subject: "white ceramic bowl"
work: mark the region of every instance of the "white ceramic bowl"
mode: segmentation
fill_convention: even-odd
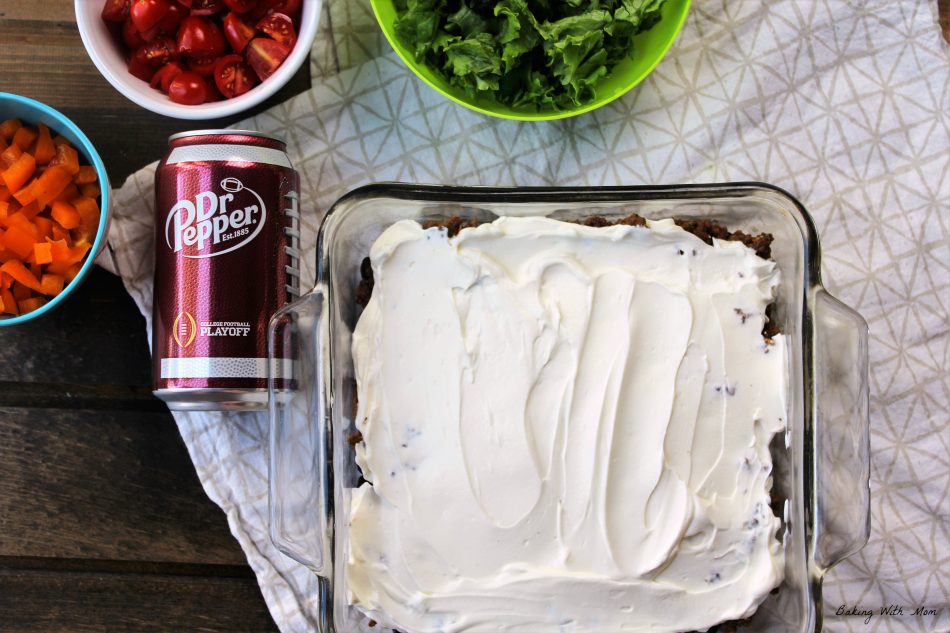
[[[121,45],[111,34],[100,15],[105,0],[75,0],[76,21],[84,45],[90,57],[102,75],[123,95],[140,106],[162,115],[183,119],[201,120],[224,117],[244,111],[262,102],[284,86],[308,58],[318,25],[321,0],[304,0],[297,43],[289,56],[273,75],[243,95],[231,99],[199,105],[183,105],[174,103],[165,94],[129,73]]]

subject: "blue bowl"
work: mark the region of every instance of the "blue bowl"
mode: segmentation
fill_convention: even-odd
[[[75,147],[87,163],[95,167],[101,192],[100,205],[101,216],[98,229],[92,247],[86,257],[78,274],[60,293],[38,309],[22,315],[0,317],[0,327],[14,325],[38,318],[54,309],[65,301],[81,284],[88,275],[94,264],[94,259],[105,246],[111,214],[111,194],[107,172],[99,155],[88,138],[72,121],[56,110],[35,100],[13,94],[0,92],[0,121],[12,118],[16,118],[33,125],[40,123],[47,125],[53,133],[62,135]]]

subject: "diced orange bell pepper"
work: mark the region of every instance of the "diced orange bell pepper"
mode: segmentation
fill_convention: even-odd
[[[29,254],[33,252],[33,245],[35,242],[34,236],[19,226],[14,225],[9,227],[4,235],[4,245],[6,249],[15,253],[22,258],[26,258]]]
[[[12,196],[11,192],[4,186],[0,185],[0,201],[8,201]]]
[[[0,152],[1,152],[7,148],[9,144],[6,139],[2,136],[0,136]]]
[[[22,205],[28,204],[36,200],[36,196],[33,187],[36,181],[36,177],[32,181],[17,191],[13,193],[13,197]]]
[[[97,183],[90,184],[81,185],[80,190],[83,196],[95,200],[99,198],[101,194],[101,190]]]
[[[74,183],[70,183],[54,200],[68,202],[82,195],[79,189]]]
[[[43,274],[40,283],[42,294],[53,296],[59,294],[63,289],[65,282],[65,277],[60,275],[50,274]]]
[[[90,165],[84,165],[79,167],[79,169],[74,180],[77,185],[92,184],[96,183],[98,178],[94,167]]]
[[[71,174],[66,168],[59,165],[51,165],[35,180],[32,186],[32,190],[35,198],[41,208],[46,206],[70,184],[71,180]]]
[[[47,242],[36,242],[33,246],[34,261],[38,264],[42,265],[52,263],[52,256],[51,245]]]
[[[50,166],[61,166],[65,168],[71,176],[79,172],[78,152],[65,142],[64,144],[57,145],[57,151],[56,156],[49,162]]]
[[[35,200],[25,205],[17,212],[21,214],[25,217],[32,220],[42,209],[39,205],[38,201]]]
[[[15,260],[11,260],[0,265],[0,271],[10,275],[16,282],[21,284],[31,290],[40,291],[40,282],[36,277],[22,262]]]
[[[7,226],[12,227],[16,226],[23,230],[35,240],[33,241],[37,241],[38,235],[35,225],[21,210],[10,214],[6,219]]]
[[[22,126],[13,134],[12,143],[18,146],[22,151],[26,152],[38,136],[37,132],[29,126]]]
[[[71,236],[68,230],[64,228],[57,223],[54,223],[51,230],[51,235],[50,237],[51,241],[65,241],[70,247],[72,244]]]
[[[4,273],[0,273],[0,289],[8,289],[11,287],[13,280],[8,274]]]
[[[15,315],[19,314],[17,303],[10,289],[8,288],[3,288],[0,292],[0,302],[2,302],[2,309],[4,313]]]
[[[16,131],[22,127],[22,122],[17,119],[9,119],[0,123],[0,136],[1,136],[8,141],[12,138]]]
[[[37,230],[37,240],[42,240],[52,235],[52,229],[54,221],[44,215],[39,215],[33,218],[33,222]]]
[[[23,153],[21,149],[16,145],[9,145],[0,155],[0,168],[5,170],[11,166]]]
[[[80,222],[80,216],[76,209],[69,202],[53,201],[51,208],[51,216],[59,225],[65,229],[72,229],[78,227]]]
[[[77,228],[77,241],[84,239],[91,242],[93,240],[98,229],[100,215],[100,211],[95,199],[84,197],[80,197],[72,201],[73,206],[80,217],[79,225]]]
[[[37,309],[46,303],[47,303],[47,299],[40,297],[30,297],[30,298],[18,301],[18,307],[21,313],[26,313]]]
[[[68,144],[69,144],[69,142],[66,138],[61,135],[57,135],[53,137],[53,141],[54,145],[58,147],[59,145]]]
[[[6,201],[0,201],[0,219],[6,218],[9,215],[10,203]]]
[[[8,189],[15,191],[19,189],[28,181],[35,171],[36,166],[36,162],[33,156],[28,153],[23,153],[15,162],[0,175]]]
[[[44,165],[48,164],[56,154],[56,149],[53,143],[49,128],[41,122],[38,126],[38,133],[33,152],[37,164]]]
[[[11,287],[11,291],[15,300],[18,302],[28,298],[32,295],[32,289],[16,281],[15,280]],[[9,261],[15,261],[14,259]]]

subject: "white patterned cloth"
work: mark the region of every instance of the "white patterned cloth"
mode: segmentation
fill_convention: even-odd
[[[831,571],[825,582],[826,628],[832,631],[950,631],[950,375],[948,303],[950,299],[950,52],[938,29],[936,0],[782,1],[697,0],[672,51],[640,86],[619,100],[591,114],[555,123],[517,123],[487,118],[450,103],[415,78],[392,53],[375,24],[367,0],[332,0],[324,9],[312,57],[313,89],[240,124],[288,138],[291,157],[302,176],[305,251],[312,254],[319,220],[334,200],[349,189],[374,181],[501,185],[626,185],[757,180],[778,184],[803,201],[814,217],[822,239],[824,279],[831,292],[862,313],[870,325],[872,535],[866,548]],[[267,525],[266,422],[261,414],[174,414],[206,492],[223,510],[255,573],[277,625],[286,633],[316,631],[316,581],[309,571],[279,554],[269,541]],[[115,196],[115,219],[109,239],[116,258],[102,264],[115,268],[149,321],[151,312],[153,164],[130,177]],[[874,617],[835,615],[841,605],[874,610]],[[881,606],[903,604],[904,616],[879,615]],[[939,611],[937,616],[910,616],[918,605]],[[313,255],[307,255],[305,274],[313,279]]]

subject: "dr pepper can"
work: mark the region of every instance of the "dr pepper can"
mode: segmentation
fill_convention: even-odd
[[[202,130],[171,135],[168,151],[156,170],[156,218],[153,323],[153,391],[173,410],[242,410],[266,408],[268,371],[267,330],[269,320],[281,306],[299,296],[299,178],[287,155],[284,141],[249,130]],[[272,369],[278,379],[289,379],[290,359],[275,360]]]

